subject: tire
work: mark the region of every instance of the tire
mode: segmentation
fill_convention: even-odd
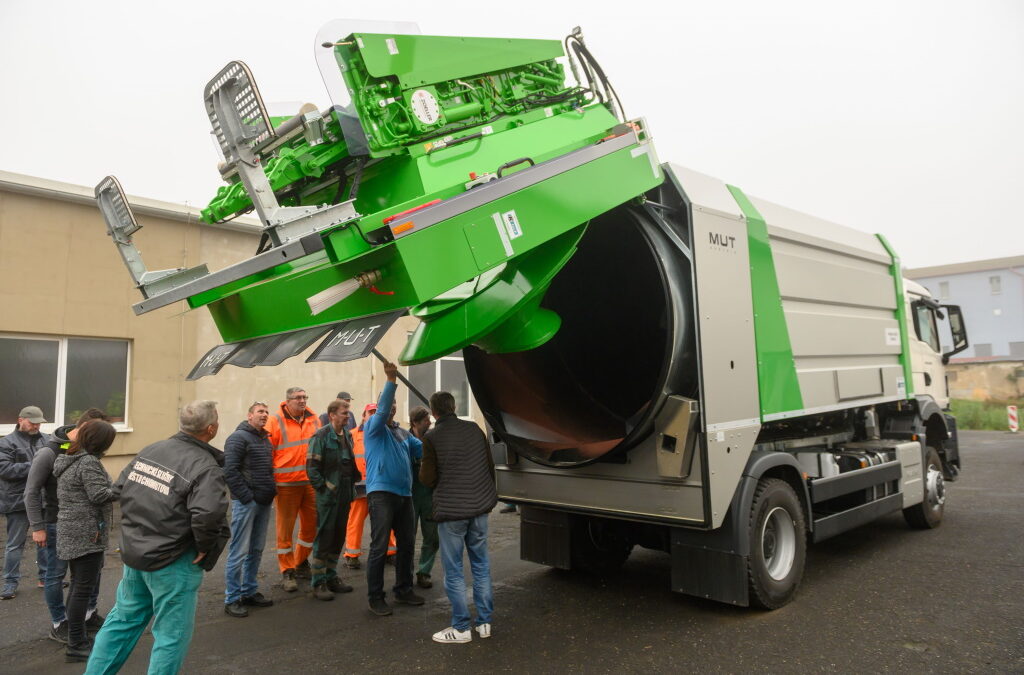
[[[632,543],[599,520],[582,518],[573,524],[571,547],[571,566],[574,571],[598,575],[606,575],[618,571],[629,557],[633,548]]]
[[[944,513],[945,496],[943,467],[939,456],[935,448],[927,447],[924,457],[924,465],[922,473],[924,498],[922,502],[903,510],[903,514],[906,521],[911,527],[918,529],[934,529],[941,524]]]
[[[783,479],[767,478],[759,481],[752,503],[749,524],[750,552],[747,562],[749,597],[752,605],[765,609],[775,609],[783,606],[793,599],[801,583],[806,557],[806,524],[802,506],[792,487]]]

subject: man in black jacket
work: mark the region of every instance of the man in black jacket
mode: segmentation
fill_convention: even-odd
[[[222,453],[208,443],[217,435],[219,426],[215,401],[194,401],[181,409],[180,431],[169,439],[146,446],[126,467],[113,487],[120,492],[123,574],[117,593],[117,601],[96,638],[86,672],[93,675],[118,672],[152,617],[154,642],[150,658],[149,672],[178,673],[184,660],[193,632],[198,591],[204,571],[212,570],[228,539],[227,513],[227,489],[223,478]]]
[[[48,440],[48,436],[40,433],[40,427],[45,421],[41,408],[35,406],[26,406],[18,414],[16,427],[12,433],[0,439],[0,512],[5,515],[7,534],[3,565],[4,581],[0,599],[6,600],[15,598],[20,575],[20,568],[28,526],[24,495],[27,478],[32,460],[37,450]],[[41,582],[46,568],[46,560],[42,551],[37,549],[37,561]]]
[[[431,396],[430,406],[437,425],[424,436],[420,481],[433,490],[433,519],[437,522],[445,580],[445,589],[452,606],[452,625],[432,635],[434,641],[444,643],[466,643],[472,639],[470,615],[467,603],[462,550],[468,551],[473,581],[473,601],[477,611],[475,630],[481,638],[490,637],[493,596],[487,547],[488,514],[497,503],[494,466],[486,436],[477,424],[459,419],[456,415],[455,399],[450,392],[437,392]]]
[[[272,460],[272,446],[265,428],[269,415],[269,408],[264,402],[254,402],[249,409],[247,417],[226,440],[224,454],[224,477],[231,493],[231,536],[225,568],[226,583],[225,598],[225,613],[239,619],[249,615],[246,606],[267,607],[274,603],[258,591],[257,575],[265,543],[272,502],[276,494]]]

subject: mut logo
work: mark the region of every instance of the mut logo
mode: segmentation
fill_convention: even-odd
[[[708,234],[711,245],[726,248],[735,249],[735,237],[719,233],[712,232]]]

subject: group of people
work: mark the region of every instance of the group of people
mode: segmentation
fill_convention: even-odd
[[[395,568],[392,602],[416,606],[425,602],[414,590],[414,546],[417,526],[424,534],[415,585],[430,589],[432,566],[440,549],[445,570],[445,587],[453,606],[453,625],[433,636],[438,642],[468,642],[471,637],[461,552],[468,548],[473,572],[477,630],[480,637],[490,636],[492,597],[486,545],[487,515],[497,502],[493,465],[486,436],[476,424],[458,419],[453,395],[440,391],[431,397],[429,410],[419,406],[410,411],[409,429],[403,429],[396,421],[397,365],[385,362],[386,383],[376,404],[365,406],[360,423],[355,422],[349,393],[342,391],[319,418],[311,409],[304,388],[288,388],[285,399],[272,410],[265,402],[253,402],[245,419],[225,442],[225,476],[232,498],[231,535],[226,566],[225,613],[236,618],[247,617],[250,607],[270,607],[274,602],[258,590],[257,577],[272,505],[276,505],[276,551],[283,590],[297,592],[300,580],[309,579],[309,596],[326,602],[353,589],[337,574],[340,560],[349,569],[361,569],[361,542],[365,519],[370,516],[370,544],[366,562],[368,609],[383,617],[393,612],[385,591],[384,566],[390,562]],[[438,424],[430,431],[432,414]]]
[[[227,547],[225,612],[234,617],[247,617],[250,607],[269,607],[274,602],[258,590],[257,576],[273,504],[276,512],[277,554],[284,592],[296,592],[299,579],[308,578],[310,596],[321,601],[353,590],[337,573],[341,558],[349,569],[359,569],[363,524],[369,515],[371,533],[366,565],[368,608],[378,617],[393,613],[384,588],[384,567],[389,561],[395,568],[392,602],[416,606],[425,602],[414,590],[413,558],[417,525],[424,533],[415,585],[429,589],[435,556],[441,551],[445,589],[452,605],[452,625],[432,635],[435,642],[469,643],[473,627],[466,596],[462,551],[469,551],[478,636],[490,637],[493,604],[487,548],[487,515],[497,503],[493,464],[486,436],[476,424],[457,418],[454,396],[446,391],[431,395],[430,408],[413,408],[408,431],[395,422],[397,365],[385,362],[386,383],[376,404],[365,406],[360,424],[353,419],[350,396],[344,391],[317,418],[303,388],[291,387],[279,407],[254,402],[221,451],[210,445],[220,429],[214,401],[196,401],[180,409],[178,434],[143,448],[113,482],[100,461],[117,434],[102,410],[90,409],[73,425],[58,427],[51,436],[39,432],[45,416],[37,406],[26,406],[20,413],[15,431],[0,440],[0,510],[6,517],[7,533],[2,600],[16,597],[23,549],[29,530],[37,547],[40,578],[52,622],[51,638],[65,643],[67,661],[88,661],[86,674],[118,672],[152,618],[153,643],[149,672],[178,672],[192,636],[197,596],[204,572],[212,570]],[[95,608],[115,500],[120,502],[123,572],[115,605],[105,618]]]

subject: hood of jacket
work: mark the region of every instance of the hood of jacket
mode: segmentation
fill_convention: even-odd
[[[55,458],[53,470],[53,476],[59,477],[76,463],[84,457],[87,453],[82,450],[73,454],[61,453]]]
[[[70,443],[69,433],[75,429],[77,425],[65,425],[54,430],[49,441],[50,447],[56,451],[58,451],[60,446],[66,443]]]

